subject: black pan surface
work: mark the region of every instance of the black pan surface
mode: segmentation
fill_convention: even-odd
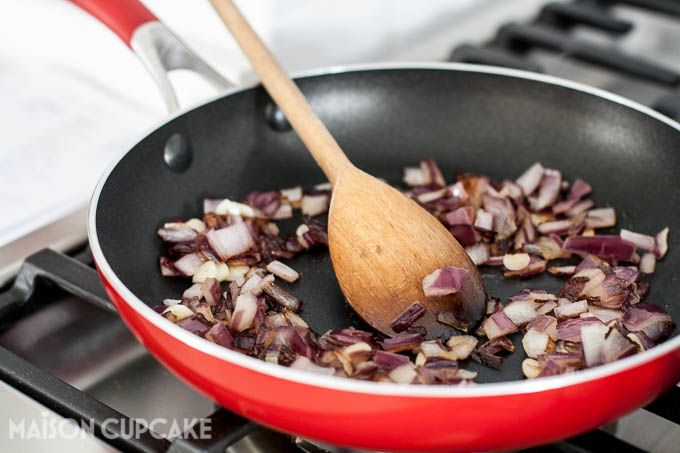
[[[670,252],[649,279],[652,289],[646,300],[659,305],[680,321],[680,248],[680,135],[675,128],[644,113],[608,99],[558,85],[501,74],[432,68],[358,70],[296,79],[300,87],[349,158],[361,169],[399,185],[403,166],[414,165],[426,156],[435,159],[450,183],[459,172],[482,173],[498,179],[515,178],[534,161],[562,171],[566,179],[585,178],[593,187],[592,197],[598,207],[613,206],[617,212],[618,227],[653,235],[670,225]],[[202,216],[202,200],[207,197],[241,199],[254,190],[270,190],[299,185],[309,187],[326,179],[292,130],[281,131],[270,126],[271,100],[261,87],[240,91],[201,106],[168,121],[137,144],[115,167],[102,189],[96,212],[98,241],[112,269],[131,291],[150,306],[158,305],[164,298],[179,296],[188,285],[185,279],[162,278],[157,267],[161,245],[155,230],[167,220]],[[325,249],[295,257],[291,264],[303,277],[289,289],[304,301],[302,316],[317,333],[350,325],[366,328],[345,302],[333,274],[330,259]],[[564,280],[545,274],[522,281],[504,279],[497,268],[481,269],[488,292],[503,299],[529,286],[557,293]],[[163,162],[163,149],[168,138],[176,132],[185,135],[194,153],[191,167],[183,173],[172,172]],[[515,335],[516,350],[499,372],[470,363],[463,366],[480,372],[478,383],[521,379],[521,362],[524,358],[520,335]],[[280,225],[289,232],[296,226],[292,222]]]

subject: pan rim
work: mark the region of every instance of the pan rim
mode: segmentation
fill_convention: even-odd
[[[570,374],[542,378],[535,380],[518,380],[494,383],[483,383],[473,386],[413,386],[404,384],[368,382],[339,377],[321,375],[269,363],[220,346],[190,333],[161,316],[130,291],[112,270],[100,247],[96,227],[96,213],[101,192],[110,175],[134,145],[115,158],[99,178],[91,199],[88,212],[88,238],[94,259],[102,275],[128,306],[147,321],[188,346],[203,353],[252,371],[280,379],[326,389],[349,392],[400,397],[455,398],[467,398],[527,394],[563,388],[602,379],[645,364],[661,357],[680,347],[680,335],[651,349],[615,362]],[[643,105],[614,93],[557,77],[507,68],[459,63],[449,63],[391,62],[348,65],[306,71],[294,74],[295,78],[330,75],[339,73],[403,69],[456,71],[507,76],[560,86],[600,97],[632,109],[658,120],[680,132],[679,123]],[[224,91],[202,103],[181,110],[143,133],[134,144],[138,143],[163,125],[192,110],[222,98],[260,86],[257,82]]]

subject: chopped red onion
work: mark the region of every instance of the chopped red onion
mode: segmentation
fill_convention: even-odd
[[[485,264],[489,258],[489,249],[488,244],[484,243],[478,243],[474,245],[465,248],[466,252],[475,265],[478,266]]]
[[[580,354],[566,353],[553,353],[549,354],[543,354],[538,356],[538,361],[542,370],[538,377],[543,377],[557,375],[572,371],[578,370],[584,366],[583,360]]]
[[[487,194],[483,194],[482,199],[485,212],[490,212],[493,216],[493,231],[497,232],[497,238],[508,238],[517,230],[515,209],[509,199],[496,197]]]
[[[468,358],[473,351],[479,341],[476,337],[468,335],[457,335],[449,338],[447,345],[450,349],[457,356],[458,360],[464,360]]]
[[[473,208],[469,206],[465,206],[467,207],[462,207],[448,213],[445,217],[446,222],[451,226],[460,225],[473,225],[475,213]]]
[[[594,255],[605,258],[611,258],[630,262],[633,258],[635,251],[634,245],[623,240],[618,236],[601,235],[592,237],[577,236],[573,236],[566,239],[563,246],[564,250],[577,253]]]
[[[433,159],[427,158],[420,162],[420,167],[422,171],[428,175],[428,183],[438,186],[443,187],[447,184],[446,183],[441,171],[438,166]]]
[[[220,284],[216,279],[212,278],[206,278],[200,286],[200,291],[203,297],[209,305],[216,305],[220,302],[222,292]]]
[[[387,371],[390,371],[401,366],[410,363],[409,359],[407,356],[390,352],[381,351],[377,351],[373,357],[373,361],[381,368]]]
[[[528,323],[532,320],[537,317],[537,314],[534,306],[534,302],[530,300],[518,300],[510,303],[504,307],[503,312],[512,322],[515,325],[520,327]]]
[[[588,311],[588,304],[586,300],[582,300],[580,301],[556,307],[554,311],[556,316],[560,320],[570,318],[574,318]]]
[[[554,349],[554,343],[547,333],[534,329],[529,329],[524,336],[522,340],[522,345],[528,357],[536,358],[540,355],[549,352]]]
[[[601,359],[603,363],[609,363],[621,359],[638,352],[638,347],[635,343],[625,336],[616,328],[612,328],[606,338],[601,351]]]
[[[554,341],[558,341],[557,328],[557,321],[554,317],[546,315],[539,315],[529,322],[526,326],[526,330],[533,329],[548,334],[550,338]]]
[[[580,315],[583,317],[590,317],[594,316],[604,323],[607,324],[613,320],[620,318],[624,314],[621,310],[605,308],[600,307],[596,305],[589,305],[589,311]]]
[[[604,228],[611,227],[615,226],[616,222],[616,217],[614,208],[602,208],[600,209],[592,209],[586,212],[586,224],[588,228]]]
[[[290,364],[290,368],[295,369],[306,371],[318,374],[327,375],[331,375],[335,374],[335,369],[328,367],[322,367],[315,364],[310,361],[307,357],[299,356],[295,361]]]
[[[452,225],[449,229],[454,237],[464,246],[470,246],[476,244],[480,238],[479,234],[475,228],[471,225]]]
[[[521,187],[523,191],[525,196],[531,195],[538,187],[541,182],[544,173],[544,169],[542,165],[537,162],[527,169],[515,182]]]
[[[576,271],[576,266],[572,265],[570,266],[555,266],[548,268],[548,272],[549,272],[554,275],[561,276],[569,276],[569,277],[574,275]]]
[[[565,213],[567,217],[572,218],[579,216],[583,214],[594,206],[594,201],[590,199],[586,199],[578,202],[569,208]],[[586,225],[588,225],[588,221],[586,216]],[[587,226],[590,228],[595,228],[591,226]]]
[[[294,312],[299,311],[302,304],[302,301],[281,288],[273,283],[263,288],[263,291],[273,300],[280,305]]]
[[[388,375],[390,380],[396,383],[401,384],[411,384],[417,376],[417,374],[412,364],[408,363],[391,370]]]
[[[329,198],[325,193],[320,195],[305,195],[302,197],[301,208],[303,215],[315,216],[324,213],[328,210],[329,202]]]
[[[190,228],[183,228],[179,229],[171,228],[162,228],[158,230],[158,234],[164,242],[171,243],[188,242],[192,241],[197,237],[198,233],[194,230]]]
[[[484,209],[480,209],[476,211],[476,216],[474,226],[479,229],[490,232],[493,231],[493,222],[494,218],[492,214],[483,210]]]
[[[470,356],[473,360],[483,365],[496,370],[500,369],[505,361],[503,357],[498,356],[481,351],[475,349]]]
[[[621,239],[634,245],[638,248],[645,251],[650,252],[654,250],[655,245],[655,241],[653,237],[646,235],[634,232],[624,229],[623,228],[620,232]]]
[[[396,318],[390,323],[390,327],[394,332],[399,333],[407,329],[414,322],[425,314],[426,309],[418,301],[414,302],[408,307]]]
[[[196,335],[200,336],[204,336],[208,332],[209,328],[206,324],[201,321],[196,315],[183,319],[177,323],[178,326]]]
[[[208,241],[213,250],[219,255],[222,260],[226,260],[234,256],[238,255],[247,251],[254,246],[254,241],[245,223],[237,223],[228,227],[217,230],[211,230],[206,233]]]
[[[424,204],[429,203],[442,198],[448,194],[448,189],[444,188],[428,192],[423,193],[416,196],[416,198],[419,202]]]
[[[575,342],[581,342],[581,327],[586,324],[592,323],[603,324],[600,320],[594,317],[590,317],[588,318],[577,318],[558,323],[557,328],[557,333],[560,340]]]
[[[660,232],[655,236],[655,242],[654,253],[657,260],[661,260],[666,254],[668,250],[668,240],[669,228],[667,227]]]
[[[234,305],[234,311],[229,325],[230,329],[240,332],[245,330],[251,327],[255,318],[257,307],[257,300],[256,296],[249,292],[247,292],[239,295]]]
[[[461,288],[468,273],[468,271],[464,269],[451,266],[447,266],[436,270],[424,278],[422,282],[423,291],[426,297],[437,297],[457,293]]]
[[[603,324],[599,323],[590,323],[588,324],[581,325],[581,341],[583,349],[585,362],[587,367],[592,367],[602,363],[602,356],[605,344],[605,337],[609,330],[609,328]]]
[[[674,328],[674,324],[670,315],[657,306],[649,303],[640,303],[633,306],[627,307],[622,318],[623,324],[625,328],[632,332],[642,332],[654,342],[669,335]]]
[[[403,334],[394,336],[394,337],[383,340],[382,346],[385,351],[394,352],[398,352],[406,350],[410,350],[418,346],[422,343],[422,335],[415,333],[409,333]]]
[[[544,169],[543,175],[540,183],[538,195],[534,202],[531,205],[533,211],[540,211],[553,205],[559,196],[562,177],[561,172],[551,169]]]
[[[291,283],[295,281],[299,278],[299,273],[285,264],[277,260],[274,260],[267,265],[266,269],[278,277],[286,281]]]
[[[505,268],[511,271],[518,271],[523,269],[527,267],[530,263],[531,258],[529,254],[525,253],[517,253],[513,254],[508,254],[504,255],[503,260],[503,264]]]
[[[568,199],[580,199],[587,195],[591,192],[592,188],[588,183],[581,179],[577,178],[572,185],[570,191],[567,196]]]
[[[639,265],[640,272],[646,274],[650,274],[654,273],[656,264],[656,258],[654,253],[646,253],[642,255]]]
[[[217,322],[211,327],[205,335],[207,339],[219,345],[229,348],[231,348],[233,339],[229,331],[224,324]]]
[[[199,255],[195,253],[191,253],[183,256],[173,263],[175,269],[181,274],[185,276],[192,276],[201,265],[203,261]]]
[[[484,321],[482,325],[482,328],[485,334],[490,340],[516,332],[518,328],[504,312],[498,312],[493,314]]]

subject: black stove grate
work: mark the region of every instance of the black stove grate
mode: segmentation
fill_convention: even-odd
[[[532,22],[526,24],[512,22],[501,26],[493,40],[483,45],[462,44],[453,50],[449,59],[454,61],[501,66],[537,72],[545,72],[543,67],[528,56],[529,51],[536,49],[552,52],[561,56],[588,63],[600,68],[655,84],[668,91],[653,103],[653,108],[674,119],[680,120],[680,93],[676,92],[680,84],[680,72],[667,66],[662,62],[649,61],[643,57],[626,53],[574,37],[570,32],[575,25],[587,27],[615,36],[623,36],[634,29],[634,23],[616,17],[611,10],[611,6],[622,5],[630,6],[680,19],[680,2],[675,0],[583,0],[571,3],[555,2],[546,4]]]

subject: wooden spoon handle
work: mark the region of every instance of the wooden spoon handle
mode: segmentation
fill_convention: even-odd
[[[292,126],[332,184],[334,184],[341,169],[351,164],[333,137],[312,109],[309,103],[296,85],[284,71],[269,50],[257,35],[231,0],[210,0],[214,7],[261,79],[262,83],[274,100],[284,113]]]

